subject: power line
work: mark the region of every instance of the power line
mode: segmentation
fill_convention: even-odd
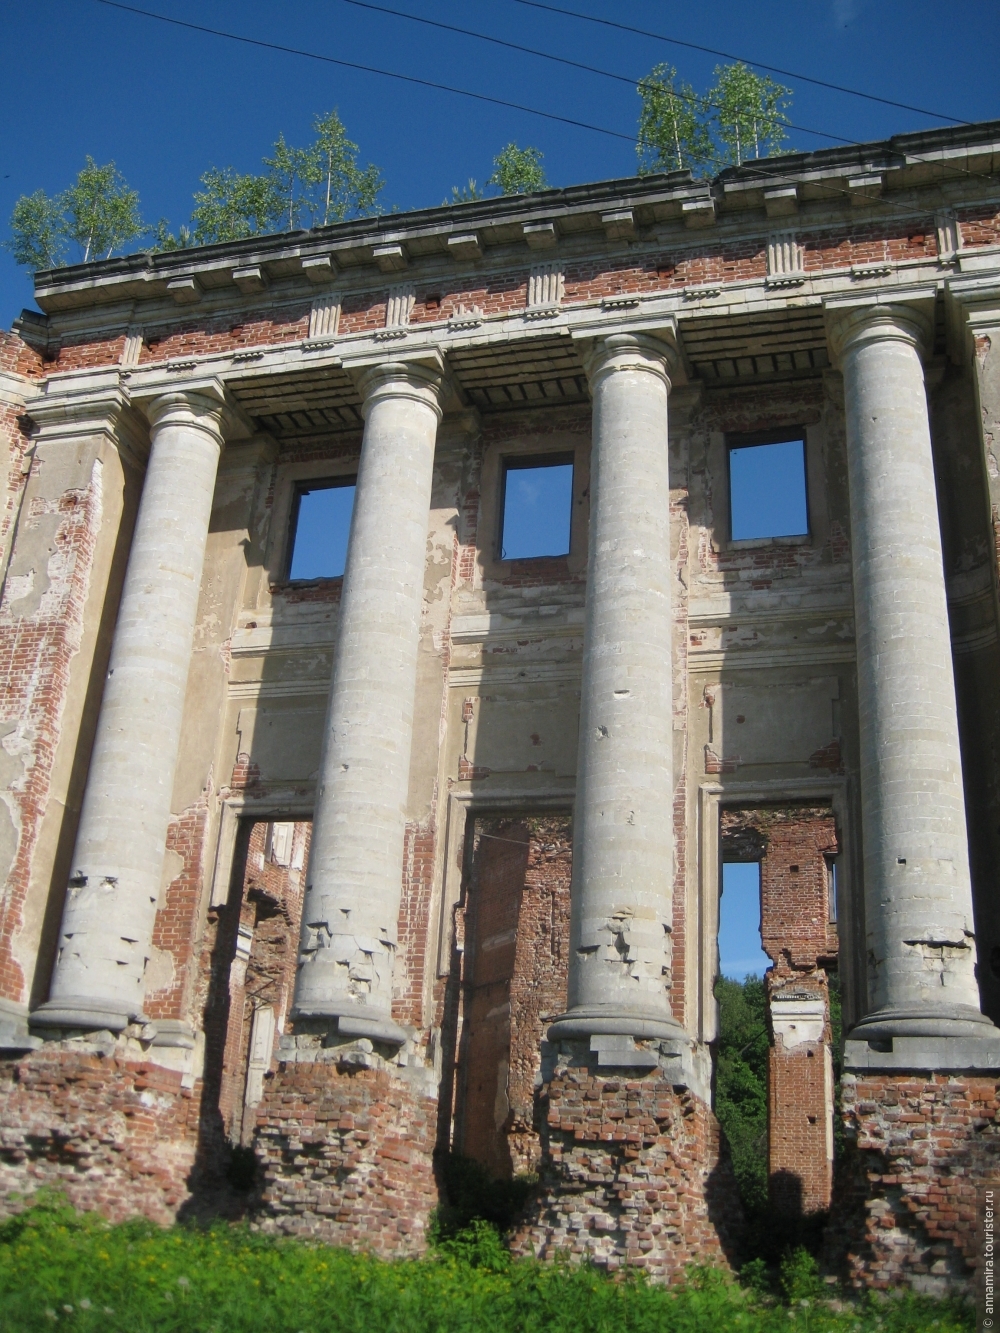
[[[367,0],[342,0],[342,2],[363,9],[385,14],[446,31],[469,37],[519,52],[524,53],[623,83],[634,89],[638,86],[640,80],[608,71],[563,57],[481,33],[372,3]],[[788,128],[850,146],[854,141],[825,132],[782,121]],[[673,96],[698,106],[719,109],[717,103],[707,102],[698,97],[675,92]]]
[[[515,0],[519,4],[626,32],[670,44],[740,62],[753,67],[850,95],[859,97],[899,109],[910,111],[936,119],[949,121],[962,125],[973,124],[967,120],[903,103],[766,64],[730,53],[591,15],[581,13],[537,0]]]
[[[167,16],[114,0],[96,0],[96,3],[179,27],[261,48],[377,75],[477,100],[612,137],[634,144],[634,136],[571,118],[473,91],[442,84],[432,81],[275,43],[248,37]]]
[[[164,15],[115,0],[96,0],[96,3],[186,29],[238,42],[243,44],[374,74],[504,107],[634,143],[633,137],[616,131],[484,94],[332,57],[298,48],[251,38]],[[802,132],[815,133],[849,146],[857,146],[856,142],[786,123]],[[744,172],[767,180],[774,179],[771,175],[752,168],[745,162],[740,166]],[[888,200],[881,200],[884,206],[909,214],[913,210]],[[967,168],[946,169],[946,174],[956,176],[971,176]],[[832,194],[842,193],[835,187],[815,182],[814,187]],[[573,15],[571,11],[556,11],[583,18],[590,17]],[[534,0],[518,0],[519,3],[534,3]],[[538,5],[542,8],[555,8],[551,6]],[[913,158],[919,162],[927,159]]]

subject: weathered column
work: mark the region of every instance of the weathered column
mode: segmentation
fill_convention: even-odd
[[[832,342],[844,375],[859,699],[861,786],[869,996],[869,1012],[852,1032],[852,1045],[912,1037],[920,1042],[905,1044],[911,1065],[920,1059],[920,1044],[940,1068],[942,1058],[975,1065],[977,1037],[993,1046],[1000,1035],[980,1011],[961,761],[941,543],[921,353],[932,330],[918,308],[900,305],[834,311],[830,318]]]
[[[119,612],[74,853],[49,999],[32,1016],[32,1023],[52,1027],[120,1030],[142,1013],[144,980],[159,892],[203,563],[222,439],[223,391],[214,387],[165,393],[149,406],[151,448]]]
[[[338,1032],[401,1044],[406,1034],[391,1018],[392,981],[402,877],[402,864],[427,533],[436,433],[441,414],[438,398],[440,367],[394,360],[366,371],[362,378],[365,426],[343,588],[329,706],[317,790],[293,1015],[300,1019],[335,1020]]]
[[[672,729],[672,645],[668,443],[669,347],[647,335],[615,334],[596,342],[586,363],[593,397],[591,504],[585,636],[574,835],[568,1011],[550,1028],[550,1038],[618,1036],[653,1038],[682,1036],[670,1008],[672,885],[674,871]]]

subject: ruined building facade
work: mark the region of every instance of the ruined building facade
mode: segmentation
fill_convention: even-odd
[[[707,183],[678,173],[486,201],[157,256],[139,255],[37,275],[37,303],[0,342],[0,426],[3,442],[0,771],[0,1183],[5,1195],[53,1184],[112,1217],[250,1211],[259,1225],[395,1254],[419,1253],[439,1189],[435,1152],[460,1150],[498,1176],[539,1173],[514,1249],[639,1264],[668,1281],[690,1260],[736,1261],[741,1215],[712,1103],[721,864],[759,861],[770,1034],[771,1204],[791,1216],[829,1212],[826,1260],[856,1282],[941,1290],[968,1280],[976,1186],[995,1174],[1000,1143],[1000,676],[998,552],[1000,489],[1000,123],[748,164]],[[736,450],[799,441],[808,511],[801,532],[739,535],[730,483]],[[511,479],[536,467],[571,468],[569,539],[556,554],[511,556],[502,543]],[[355,485],[344,577],[294,577],[292,553],[306,495]],[[842,1151],[834,1161],[833,975],[843,1001]]]

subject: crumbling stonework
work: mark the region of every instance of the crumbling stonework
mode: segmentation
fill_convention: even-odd
[[[716,1119],[700,1098],[654,1072],[643,1078],[608,1077],[583,1069],[563,1068],[545,1086],[541,1097],[543,1154],[539,1190],[513,1240],[514,1251],[544,1258],[567,1257],[616,1271],[625,1265],[641,1268],[657,1281],[681,1280],[689,1263],[725,1264],[734,1260],[742,1223],[742,1207]]]
[[[340,1066],[334,1059],[312,1063],[282,1062],[267,1081],[267,1089],[258,1115],[256,1144],[265,1182],[258,1216],[263,1229],[369,1250],[386,1258],[417,1256],[425,1251],[428,1217],[439,1201],[432,1163],[437,1107],[436,1100],[418,1095],[411,1085],[380,1068]]]
[[[964,1293],[975,1269],[977,1191],[1000,1177],[1000,1085],[995,1078],[916,1074],[843,1076],[842,1108],[849,1149],[838,1169],[834,1207],[826,1243],[826,1261],[858,1288],[887,1289],[904,1285],[928,1294]]]
[[[31,1054],[16,1063],[7,1062],[0,1069],[0,1215],[19,1210],[34,1191],[45,1187],[63,1192],[71,1204],[83,1210],[96,1209],[115,1222],[140,1214],[165,1225],[173,1221],[189,1196],[189,1179],[195,1158],[199,1088],[184,1088],[182,1075],[107,1042],[103,1051],[91,1043],[76,1042]]]

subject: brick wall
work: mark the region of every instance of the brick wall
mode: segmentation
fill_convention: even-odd
[[[0,1062],[0,1215],[8,1215],[24,1205],[14,1195],[26,1196],[43,1187],[58,1188],[77,1209],[98,1210],[115,1222],[139,1214],[168,1225],[189,1196],[189,1178],[195,1158],[199,1088],[184,1089],[181,1074],[121,1054],[120,1049],[103,1054],[94,1049],[73,1050],[83,1043],[68,1043],[62,1048],[49,1046],[21,1060]]]
[[[727,1154],[713,1113],[693,1092],[675,1087],[656,1072],[643,1079],[619,1079],[593,1075],[585,1069],[562,1069],[545,1087],[542,1095],[543,1143],[540,1188],[512,1242],[515,1252],[591,1262],[614,1272],[626,1264],[645,1270],[653,1279],[669,1282],[683,1279],[686,1264],[724,1264],[736,1262],[742,1210]]]
[[[976,1191],[1000,1178],[1000,1086],[996,1078],[963,1075],[875,1073],[843,1076],[842,1111],[849,1147],[838,1167],[831,1222],[826,1235],[825,1262],[857,1288],[885,1289],[906,1285],[928,1294],[967,1293],[975,1267]]]
[[[535,1107],[535,1085],[546,1027],[566,1004],[572,837],[568,814],[505,818],[482,816],[475,820],[473,854],[457,917],[457,936],[463,948],[456,954],[453,984],[461,991],[460,1003],[443,1021],[446,1058],[458,1063],[454,1146],[500,1176],[536,1169],[540,1154]]]
[[[418,1094],[405,1082],[380,1069],[347,1070],[325,1063],[281,1063],[271,1077],[259,1113],[255,1146],[264,1168],[265,1184],[258,1217],[263,1230],[310,1237],[330,1243],[368,1250],[387,1258],[418,1255],[426,1249],[425,1230],[438,1198],[432,1163],[438,1102]]]

